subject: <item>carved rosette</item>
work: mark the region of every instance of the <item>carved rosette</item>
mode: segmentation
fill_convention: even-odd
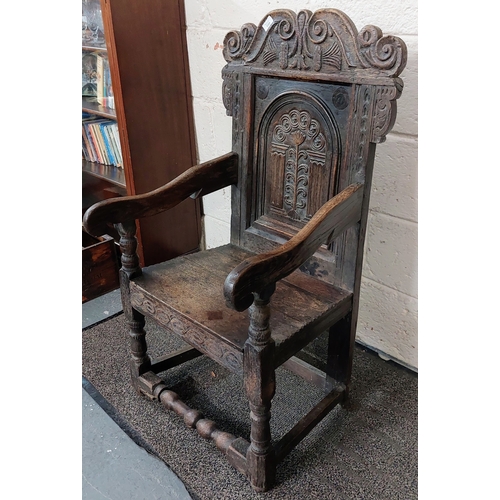
[[[296,13],[290,10],[276,10],[269,13],[256,28],[253,24],[245,24],[240,31],[231,31],[225,37],[223,54],[227,62],[239,63],[285,70],[311,71],[325,73],[349,72],[355,70],[377,70],[378,74],[386,76],[398,76],[405,67],[407,50],[403,41],[396,36],[384,36],[379,28],[374,26],[367,26],[359,32],[348,16],[336,9],[322,9],[313,13],[307,9]]]

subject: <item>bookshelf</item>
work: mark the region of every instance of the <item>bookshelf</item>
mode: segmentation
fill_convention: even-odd
[[[98,103],[95,97],[85,97],[82,86],[82,111],[101,119],[106,119],[116,123],[122,159],[121,167],[87,160],[82,152],[82,206],[83,212],[95,202],[112,197],[140,194],[156,188],[168,182],[197,162],[185,31],[184,0],[82,0],[82,78],[83,74],[83,56],[87,54],[104,54],[108,59],[114,99],[114,109]],[[183,254],[198,250],[201,237],[201,201],[189,199],[170,211],[138,222],[138,252],[143,267]],[[109,234],[117,239],[117,234],[110,228]]]

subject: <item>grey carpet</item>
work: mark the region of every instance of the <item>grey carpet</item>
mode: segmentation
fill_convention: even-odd
[[[355,351],[352,387],[349,409],[336,407],[278,466],[276,487],[269,492],[259,495],[252,491],[246,479],[230,466],[212,442],[203,440],[194,430],[188,428],[176,414],[165,411],[159,403],[138,396],[131,388],[128,370],[128,339],[124,316],[120,315],[83,331],[83,374],[131,427],[179,477],[195,500],[227,499],[231,500],[263,498],[271,500],[318,499],[396,499],[409,500],[417,498],[417,375],[373,355],[358,347]],[[206,417],[216,421],[220,429],[249,439],[248,406],[244,398],[241,379],[202,356],[162,375],[169,386],[191,407],[202,411]],[[272,405],[272,424],[273,438],[278,439],[321,398],[322,393],[300,378],[281,368],[277,372],[277,392]],[[147,323],[149,353],[154,357],[185,345],[180,340],[162,336],[155,324]],[[319,338],[310,354],[319,358],[324,348],[324,339]]]

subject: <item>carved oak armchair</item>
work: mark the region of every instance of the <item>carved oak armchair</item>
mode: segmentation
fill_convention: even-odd
[[[339,10],[326,9],[315,12],[282,10],[271,11],[258,26],[247,23],[224,39],[223,102],[232,120],[233,152],[193,167],[163,187],[145,194],[103,201],[90,208],[83,219],[87,232],[97,234],[104,223],[114,223],[121,236],[122,267],[120,273],[123,308],[130,327],[132,384],[139,393],[156,400],[179,415],[204,438],[211,438],[235,468],[247,476],[255,491],[264,491],[273,486],[276,466],[334,406],[347,400],[358,312],[363,249],[376,144],[384,141],[396,118],[396,102],[404,85],[398,76],[406,65],[406,46],[400,38],[382,35],[381,29],[370,25],[358,32],[351,20]],[[140,269],[136,253],[135,220],[168,210],[189,196],[202,196],[227,186],[232,188],[231,244]],[[219,430],[215,423],[182,402],[158,374],[203,354],[243,377],[245,393],[249,401],[251,432],[248,440]],[[271,401],[275,392],[275,369],[282,365],[324,389],[325,397],[280,440],[274,444],[270,433]],[[178,335],[192,347],[151,361],[146,349],[145,316],[152,317],[165,328],[165,333]],[[329,331],[326,373],[321,372],[294,356],[323,332]]]

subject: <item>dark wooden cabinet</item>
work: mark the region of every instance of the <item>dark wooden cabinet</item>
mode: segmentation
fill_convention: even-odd
[[[82,110],[103,117],[117,120],[123,159],[123,168],[103,165],[82,159],[82,193],[83,211],[97,201],[119,196],[141,194],[163,185],[197,163],[187,54],[183,0],[100,0],[100,5],[105,42],[100,48],[92,44],[82,45],[84,51],[104,51],[108,56],[116,109],[109,109],[82,97]],[[147,266],[186,253],[198,250],[201,236],[201,209],[200,200],[189,199],[170,211],[139,222],[137,235],[139,243],[138,252],[141,264]],[[107,233],[118,237],[111,227]]]

